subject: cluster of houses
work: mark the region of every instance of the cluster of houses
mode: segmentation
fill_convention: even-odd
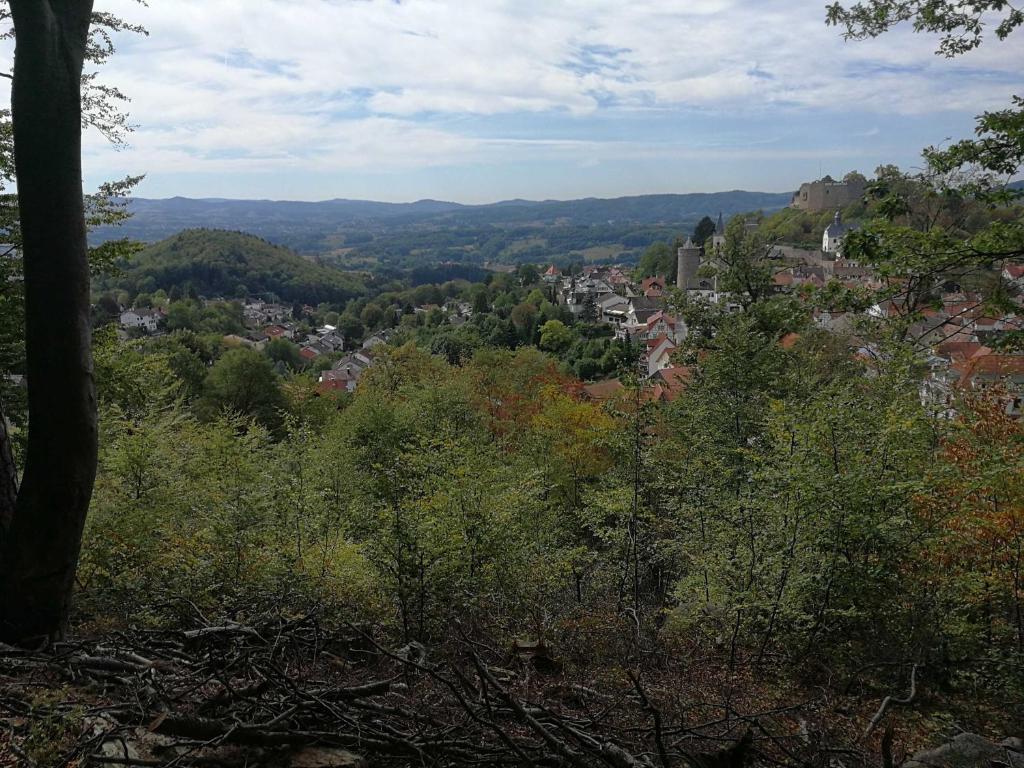
[[[942,307],[924,309],[908,333],[928,352],[929,373],[921,387],[923,401],[948,411],[957,391],[999,388],[1007,414],[1018,418],[1024,410],[1024,355],[998,352],[1003,335],[1024,330],[1024,266],[1012,264],[1003,269],[1002,278],[1017,289],[1021,311],[992,316],[984,308],[979,296],[950,285],[942,297]],[[667,285],[663,277],[646,278],[637,284],[619,266],[588,266],[579,275],[563,276],[552,266],[543,277],[558,288],[559,299],[574,315],[614,325],[616,336],[640,344],[639,373],[648,383],[647,396],[663,401],[675,399],[693,372],[674,363],[674,352],[689,333],[685,323],[668,311],[665,300]],[[803,287],[821,288],[834,281],[852,289],[878,290],[886,286],[871,270],[843,255],[843,241],[850,230],[837,211],[831,223],[823,230],[821,249],[775,246],[764,256],[774,264],[773,289],[780,293],[799,291]],[[721,215],[708,248],[702,248],[688,240],[677,252],[677,287],[687,295],[720,304],[725,299],[716,278],[725,239]],[[846,333],[854,332],[859,314],[815,309],[814,322],[821,329]],[[583,392],[595,400],[607,399],[623,388],[617,379],[586,385]],[[891,317],[907,310],[898,297],[869,308],[867,316]],[[861,349],[860,354],[872,355],[871,349]],[[796,343],[794,337],[783,342]]]
[[[950,408],[957,390],[1001,388],[1009,415],[1020,416],[1024,407],[1024,355],[999,352],[1001,337],[1024,328],[1024,265],[1010,264],[1003,269],[1002,278],[1015,288],[1022,311],[992,316],[983,308],[980,296],[949,285],[940,306],[923,309],[910,333],[927,351],[928,373],[921,386],[921,397],[940,411]],[[663,401],[673,400],[685,386],[693,371],[674,363],[675,353],[689,333],[684,321],[670,312],[666,302],[672,287],[663,275],[644,278],[637,283],[622,265],[589,265],[576,274],[565,275],[553,265],[541,277],[568,311],[578,319],[612,325],[615,337],[638,346],[638,374],[648,383],[647,396]],[[882,280],[866,267],[844,256],[842,243],[850,230],[838,212],[822,233],[821,249],[774,245],[764,256],[774,265],[772,288],[780,294],[837,282],[848,288],[876,291],[884,287]],[[346,352],[346,340],[336,327],[327,324],[310,332],[293,318],[292,307],[251,298],[242,305],[247,332],[227,340],[261,349],[274,338],[285,338],[299,346],[299,354],[308,362]],[[706,248],[689,240],[676,250],[677,275],[674,287],[688,296],[720,304],[728,300],[718,283],[726,237],[722,215]],[[395,330],[383,330],[367,338],[359,349],[345,354],[319,376],[321,391],[353,391],[363,373],[373,365],[375,347],[391,342]],[[157,333],[165,316],[161,309],[130,309],[121,312],[120,323],[124,330],[140,328],[149,333]],[[820,329],[851,334],[861,314],[814,309],[814,322]],[[428,305],[413,308],[414,313],[440,312],[448,323],[461,326],[473,315],[470,303],[452,299],[442,306]],[[586,385],[583,392],[598,401],[612,396],[623,387],[616,379]],[[871,306],[866,315],[880,318],[897,316],[908,311],[898,298]],[[870,348],[859,352],[870,356]]]
[[[322,357],[344,353],[347,341],[337,327],[327,324],[312,330],[294,318],[295,312],[291,306],[250,298],[242,303],[243,320],[246,330],[242,333],[225,335],[224,340],[231,345],[248,347],[261,351],[274,339],[284,339],[296,345],[303,360],[310,364]],[[344,355],[319,375],[318,388],[322,391],[353,391],[363,372],[373,365],[375,347],[390,343],[396,333],[395,329],[387,328],[374,333],[362,341],[360,348]],[[162,308],[130,308],[120,312],[119,321],[121,329],[126,332],[138,328],[150,336],[163,332],[166,314]],[[440,309],[449,323],[456,326],[465,323],[472,314],[471,305],[467,302],[452,300],[442,306],[428,305],[413,308],[414,314],[427,313],[434,309]],[[203,300],[206,305],[222,303],[229,300],[218,297]],[[311,315],[317,311],[314,307],[303,305],[302,315]]]
[[[987,391],[998,386],[1006,415],[1018,418],[1022,415],[1022,400],[1024,396],[1024,355],[1014,354],[998,354],[991,348],[978,341],[946,341],[934,346],[928,358],[928,373],[921,385],[922,400],[935,406],[941,415],[953,416],[952,402],[954,394],[957,390]]]
[[[592,265],[584,267],[579,274],[563,276],[554,265],[545,272],[543,279],[556,287],[558,300],[577,318],[612,325],[616,338],[626,340],[639,347],[638,373],[652,384],[649,393],[660,400],[669,400],[676,397],[690,374],[688,369],[675,366],[671,355],[687,335],[686,324],[667,310],[668,281],[662,276],[647,277],[638,283],[632,280],[625,269],[618,265]],[[613,379],[584,385],[584,394],[592,399],[603,400],[614,396],[624,388],[620,381]]]
[[[334,363],[330,369],[321,372],[318,382],[318,389],[322,392],[354,391],[363,373],[374,364],[375,349],[390,342],[396,332],[392,329],[384,329],[372,335],[363,341],[360,349],[347,354]]]
[[[948,415],[956,390],[986,391],[997,387],[1007,415],[1018,418],[1024,415],[1024,354],[1014,354],[1000,351],[1001,342],[1009,334],[1024,333],[1024,265],[1011,264],[1004,267],[1001,277],[1019,291],[1016,300],[1022,312],[993,315],[984,308],[978,296],[969,292],[951,292],[944,295],[941,308],[930,308],[923,311],[924,318],[915,325],[912,332],[926,346],[928,371],[921,388],[922,399]],[[872,309],[876,313],[898,313],[898,305],[889,304]]]
[[[257,325],[241,341],[260,349],[271,340],[279,338],[287,339],[299,347],[299,354],[308,364],[319,358],[345,352],[346,340],[337,327],[326,324],[307,333],[300,332],[300,323],[294,320],[292,308],[251,299],[245,303],[243,309],[247,325]],[[353,391],[362,375],[374,363],[374,348],[389,343],[395,334],[394,329],[383,329],[364,339],[359,349],[345,354],[333,363],[330,368],[321,372],[318,378],[318,388],[321,392],[336,391]],[[311,314],[315,311],[313,307],[304,307],[304,312]]]

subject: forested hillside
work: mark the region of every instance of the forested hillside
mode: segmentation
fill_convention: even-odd
[[[773,734],[798,725],[839,743],[857,738],[884,697],[913,683],[924,691],[909,720],[895,715],[905,744],[921,744],[944,719],[1005,733],[1019,725],[1020,680],[1017,511],[1021,494],[1021,425],[984,400],[964,400],[956,422],[936,421],[917,396],[917,364],[896,344],[873,362],[850,356],[851,341],[809,328],[780,301],[769,300],[744,315],[714,318],[714,342],[691,347],[700,362],[682,396],[668,405],[652,400],[638,381],[604,404],[583,398],[580,383],[537,349],[483,346],[450,362],[412,344],[381,352],[354,394],[317,393],[310,379],[294,374],[277,379],[263,354],[239,349],[222,353],[196,394],[178,374],[186,356],[201,359],[188,333],[134,347],[102,346],[96,352],[103,406],[101,471],[83,549],[76,617],[82,633],[113,625],[156,633],[187,627],[216,657],[242,652],[248,660],[266,653],[254,633],[320,632],[330,648],[360,647],[360,631],[387,647],[423,647],[441,680],[458,679],[459,659],[472,652],[508,685],[573,718],[584,717],[592,698],[615,715],[590,727],[633,745],[626,723],[641,711],[611,702],[623,670],[644,669],[644,687],[672,721],[697,711],[693,739],[730,733],[717,723],[722,702],[739,713],[762,712]],[[461,705],[431,688],[439,682],[414,666],[412,688],[388,698],[418,713],[436,695],[433,716],[457,723]],[[391,661],[372,645],[342,656],[386,674]],[[507,649],[543,640],[537,659]],[[476,737],[497,754],[506,747],[485,729]],[[568,705],[556,697],[569,684],[585,687]],[[238,684],[259,682],[245,661]],[[210,703],[209,716],[223,717],[227,706]],[[284,685],[275,679],[256,700]],[[796,330],[800,341],[779,343]]]
[[[975,302],[1016,312],[1021,288],[1004,285],[981,248],[1019,248],[1020,207],[989,209],[977,202],[941,198],[936,211],[919,177],[883,178],[894,195],[911,190],[920,197],[892,219],[886,195],[863,204],[863,231],[849,243],[875,274],[860,284],[773,291],[780,265],[762,259],[771,221],[753,214],[730,221],[716,273],[722,295],[716,303],[676,293],[661,304],[688,328],[667,369],[648,377],[637,364],[652,347],[556,300],[574,276],[551,284],[532,265],[473,284],[461,280],[383,291],[294,320],[296,344],[278,337],[261,349],[242,338],[242,306],[170,302],[167,333],[119,342],[109,330],[98,335],[96,354],[102,429],[98,480],[85,535],[74,621],[81,634],[119,628],[142,659],[163,652],[154,639],[185,632],[179,653],[201,649],[219,664],[238,658],[233,685],[260,686],[252,705],[191,694],[156,731],[224,736],[238,707],[292,706],[324,675],[345,689],[388,690],[387,703],[352,703],[291,715],[304,745],[312,728],[340,730],[328,743],[372,750],[399,749],[404,740],[456,763],[461,744],[435,744],[451,728],[501,762],[522,743],[532,756],[544,753],[542,735],[515,741],[501,715],[460,696],[467,663],[482,689],[516,707],[520,697],[547,711],[545,728],[575,727],[567,739],[589,756],[598,736],[635,753],[659,738],[648,703],[688,738],[664,750],[675,757],[737,741],[749,724],[759,760],[811,760],[823,749],[915,750],[951,721],[996,735],[1019,729],[1022,696],[1020,560],[1024,432],[1004,389],[956,388],[940,403],[921,396],[933,380],[913,334],[923,306],[940,299],[931,270],[953,283],[978,274],[992,294]],[[916,238],[915,216],[926,209],[948,238],[924,265],[880,281],[899,253],[873,251],[875,233]],[[309,363],[298,355],[298,340],[324,322],[338,327],[352,346]],[[278,652],[302,670],[299,682],[259,671]],[[844,331],[815,322],[824,307],[857,316]],[[366,365],[354,391],[328,386],[354,364]],[[881,300],[911,307],[906,315],[874,316],[863,308]],[[980,207],[985,214],[963,242],[957,215]],[[160,672],[167,685],[193,686],[197,671]],[[354,722],[377,741],[372,748],[346,735]],[[199,706],[209,717],[201,729],[181,712]],[[357,342],[377,336],[388,341],[366,349]],[[408,675],[397,690],[382,678]]]
[[[323,255],[341,264],[357,268],[380,265],[410,268],[437,261],[518,263],[543,260],[632,258],[657,239],[664,239],[679,229],[691,229],[702,216],[730,215],[751,210],[775,211],[789,203],[790,193],[727,192],[539,202],[518,200],[485,205],[464,205],[434,201],[399,204],[344,200],[315,202],[168,199],[127,201],[132,217],[120,227],[100,227],[92,235],[94,242],[127,236],[146,241],[159,240],[187,228],[239,229],[307,255]]]
[[[360,279],[354,275],[320,265],[285,248],[240,232],[198,229],[184,231],[144,249],[121,267],[120,274],[100,284],[100,288],[117,287],[136,293],[161,290],[178,295],[245,297],[250,294],[272,294],[287,302],[342,302],[362,292],[364,287]]]

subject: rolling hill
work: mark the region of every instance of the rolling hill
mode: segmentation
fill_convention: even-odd
[[[408,203],[388,203],[341,199],[318,202],[171,198],[159,200],[142,198],[130,200],[129,209],[134,216],[119,228],[100,228],[93,233],[93,242],[124,236],[148,242],[160,240],[184,229],[201,228],[241,230],[303,253],[322,254],[341,246],[360,245],[382,236],[459,229],[475,231],[514,228],[586,227],[613,226],[619,229],[664,226],[680,230],[691,229],[701,217],[733,214],[760,209],[771,212],[787,205],[792,194],[731,191],[714,193],[647,195],[606,199],[590,198],[566,201],[549,200],[541,201],[513,200],[484,205],[471,205],[431,200]]]
[[[342,302],[363,292],[364,285],[358,276],[319,264],[288,249],[242,232],[207,229],[188,229],[147,247],[129,263],[121,265],[122,274],[101,287],[121,287],[133,292],[151,292],[160,289],[170,292],[174,288],[183,293],[191,287],[204,296],[237,296],[272,293],[287,302]]]

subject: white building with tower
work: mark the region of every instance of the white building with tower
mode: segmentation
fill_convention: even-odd
[[[822,240],[822,252],[825,254],[831,254],[832,258],[841,258],[842,254],[842,244],[844,239],[850,228],[843,224],[841,218],[841,213],[838,209],[835,214],[833,222],[824,230]]]

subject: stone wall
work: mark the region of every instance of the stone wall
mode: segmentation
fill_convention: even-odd
[[[865,185],[862,181],[840,182],[834,181],[826,177],[825,179],[804,183],[794,195],[790,207],[811,211],[818,211],[835,209],[857,201],[864,195]]]

